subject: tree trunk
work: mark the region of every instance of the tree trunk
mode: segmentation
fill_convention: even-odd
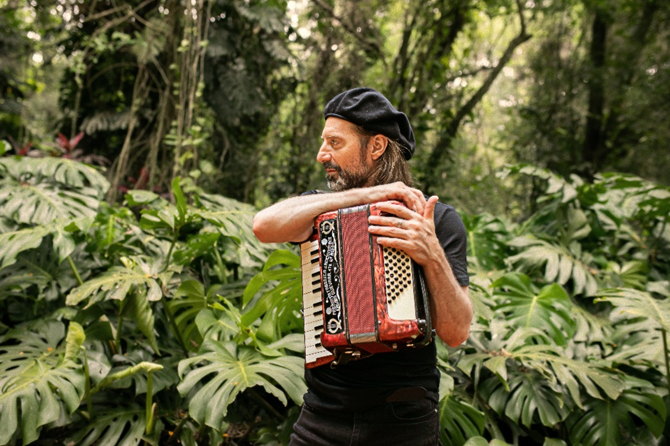
[[[590,49],[591,68],[591,74],[588,91],[588,110],[584,140],[582,148],[582,158],[586,165],[584,173],[589,180],[593,178],[594,173],[598,171],[603,162],[603,113],[605,102],[604,80],[605,76],[606,41],[608,26],[604,11],[597,9],[592,23],[592,37]]]

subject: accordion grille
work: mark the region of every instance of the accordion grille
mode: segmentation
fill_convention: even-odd
[[[345,289],[346,296],[350,335],[369,333],[375,333],[375,309],[373,295],[371,258],[369,252],[370,247],[367,214],[366,212],[356,212],[341,215],[344,265]],[[365,253],[360,252],[365,249]]]

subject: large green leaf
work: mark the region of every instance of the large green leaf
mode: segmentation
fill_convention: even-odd
[[[621,363],[640,362],[657,367],[664,366],[666,352],[663,346],[663,329],[667,332],[670,328],[670,300],[668,296],[670,292],[666,282],[654,282],[649,284],[650,289],[664,296],[660,299],[656,298],[649,292],[623,288],[599,290],[597,301],[610,302],[614,307],[612,317],[617,330],[611,340],[616,346],[616,350],[606,359]]]
[[[598,287],[595,277],[596,270],[592,266],[593,260],[589,253],[583,252],[579,242],[573,241],[567,245],[553,243],[531,236],[520,236],[510,241],[509,245],[520,249],[520,253],[508,258],[508,264],[520,264],[523,271],[545,265],[544,277],[547,282],[555,282],[564,285],[572,278],[574,294],[584,294],[590,296],[594,295]]]
[[[225,260],[246,267],[261,267],[267,258],[270,252],[277,245],[267,245],[260,243],[253,233],[252,228],[253,217],[257,211],[254,207],[223,196],[206,194],[202,194],[196,197],[197,205],[203,209],[198,212],[200,216],[218,228],[224,236],[230,238],[231,242],[230,249],[224,253]]]
[[[0,233],[0,269],[4,268],[14,263],[19,255],[23,252],[40,246],[45,237],[52,235],[50,246],[56,254],[58,263],[62,262],[65,258],[71,255],[75,250],[75,243],[71,233],[83,230],[87,230],[93,220],[87,217],[75,219],[59,219],[46,224],[4,233]]]
[[[84,339],[83,328],[72,321],[64,342],[61,342],[65,334],[64,324],[56,321],[42,321],[34,327],[18,328],[10,331],[0,338],[0,427],[0,445],[6,445],[19,428],[23,444],[28,444],[37,439],[42,426],[55,421],[61,417],[61,401],[70,413],[77,409],[84,391],[85,378],[81,365],[75,362]]]
[[[202,344],[203,338],[200,333],[196,324],[196,319],[201,312],[207,309],[210,303],[214,301],[214,295],[205,292],[203,284],[196,280],[185,280],[180,285],[174,296],[168,303],[175,320],[177,327],[186,343],[188,348],[196,347]]]
[[[477,436],[482,434],[484,428],[485,418],[484,414],[465,402],[455,398],[450,394],[441,399],[439,406],[440,410],[440,424],[441,430],[440,435],[442,444],[449,446],[460,446],[464,444],[466,439]]]
[[[498,379],[493,377],[485,381],[481,387],[481,391],[489,406],[500,415],[505,415],[516,423],[520,423],[527,427],[539,422],[546,426],[553,426],[566,418],[569,412],[560,393],[543,377],[538,373],[532,370],[522,372],[517,370],[507,381],[508,389],[502,385]]]
[[[625,288],[616,288],[614,289],[603,289],[598,292],[599,301],[605,301],[609,302],[615,306],[616,312],[628,318],[643,317],[656,323],[659,328],[670,331],[670,299],[666,298],[660,299],[656,299],[648,292]],[[657,290],[662,291],[662,287],[656,287]]]
[[[616,399],[624,389],[623,383],[616,372],[611,371],[597,363],[592,363],[570,359],[564,356],[563,352],[558,348],[545,345],[525,345],[508,353],[526,367],[537,370],[550,384],[555,389],[566,389],[574,402],[581,407],[582,398],[580,390],[582,386],[591,397],[601,399],[605,398]]]
[[[108,181],[93,168],[82,163],[66,159],[56,158],[41,158],[37,159],[21,158],[1,158],[0,163],[0,215],[19,223],[30,224],[48,224],[58,219],[64,220],[95,216],[101,200],[108,187]]]
[[[16,262],[17,256],[22,252],[31,249],[39,247],[43,239],[50,232],[45,228],[37,225],[36,227],[0,234],[0,268],[3,268]]]
[[[531,327],[545,330],[558,345],[565,345],[575,332],[575,325],[570,313],[571,302],[567,294],[560,285],[556,284],[547,285],[537,292],[529,277],[519,273],[509,273],[492,283],[492,287],[498,289],[493,294],[503,302],[497,306],[496,311],[500,311],[504,314],[507,321],[517,327]]]
[[[300,258],[288,250],[276,250],[270,256],[264,266],[262,271],[251,279],[244,292],[243,305],[249,303],[264,286],[271,284],[271,288],[260,296],[254,303],[242,316],[241,323],[248,326],[261,317],[263,318],[257,334],[264,340],[271,342],[289,333],[302,330],[302,319],[300,315],[302,296],[302,284],[300,278]]]
[[[467,232],[468,250],[467,254],[468,262],[472,264],[475,268],[485,271],[504,268],[504,264],[506,248],[506,241],[510,237],[505,225],[502,221],[487,214],[474,215],[476,216],[463,215],[462,219]]]
[[[240,346],[231,341],[222,343],[206,340],[197,356],[181,360],[178,371],[183,380],[178,386],[179,392],[184,396],[193,392],[189,407],[190,416],[200,423],[219,429],[230,405],[241,392],[250,387],[260,386],[284,404],[287,404],[287,396],[300,405],[306,389],[303,377],[303,359],[296,356],[284,356],[268,358],[253,348],[246,346]],[[209,382],[204,380],[210,375]]]
[[[65,158],[46,158],[13,157],[0,159],[0,177],[10,177],[16,180],[24,181],[33,178],[50,180],[72,188],[81,189],[88,187],[95,189],[98,197],[102,198],[109,188],[109,183],[99,171],[99,169],[80,162]]]
[[[105,273],[84,283],[70,292],[66,299],[67,305],[76,305],[86,299],[90,299],[88,305],[101,301],[110,299],[123,300],[133,287],[146,287],[146,299],[150,301],[159,300],[162,296],[162,291],[159,282],[159,276],[155,268],[149,268],[143,263],[134,263],[128,259],[127,266],[121,267],[117,266],[109,268]]]
[[[623,433],[633,431],[640,421],[658,438],[662,433],[664,428],[666,415],[666,405],[653,387],[647,384],[640,387],[629,386],[616,400],[607,399],[603,400],[594,399],[585,404],[584,411],[576,413],[568,420],[568,429],[572,444],[620,446],[630,444],[624,440]]]
[[[75,444],[78,446],[89,446],[95,444],[101,445],[128,446],[136,446],[140,444],[145,433],[146,419],[145,408],[139,406],[131,402],[125,402],[124,404],[97,414],[92,422],[69,438],[68,437],[69,444]]]

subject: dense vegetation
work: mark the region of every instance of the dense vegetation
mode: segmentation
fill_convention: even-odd
[[[446,445],[667,445],[670,378],[667,335],[670,324],[670,215],[668,110],[670,102],[669,3],[659,0],[559,0],[532,2],[504,0],[351,1],[193,0],[187,10],[179,0],[134,1],[0,0],[0,445],[286,444],[304,392],[298,260],[294,247],[260,245],[249,228],[256,208],[321,183],[313,157],[322,127],[321,110],[325,99],[346,88],[363,84],[379,88],[412,117],[420,149],[411,166],[420,186],[457,205],[468,231],[468,258],[476,317],[470,339],[457,349],[440,344],[442,442]]]

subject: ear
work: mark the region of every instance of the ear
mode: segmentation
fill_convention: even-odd
[[[381,157],[384,153],[388,145],[388,139],[385,135],[378,134],[372,137],[371,137],[368,143],[368,147],[373,161],[375,161]]]

